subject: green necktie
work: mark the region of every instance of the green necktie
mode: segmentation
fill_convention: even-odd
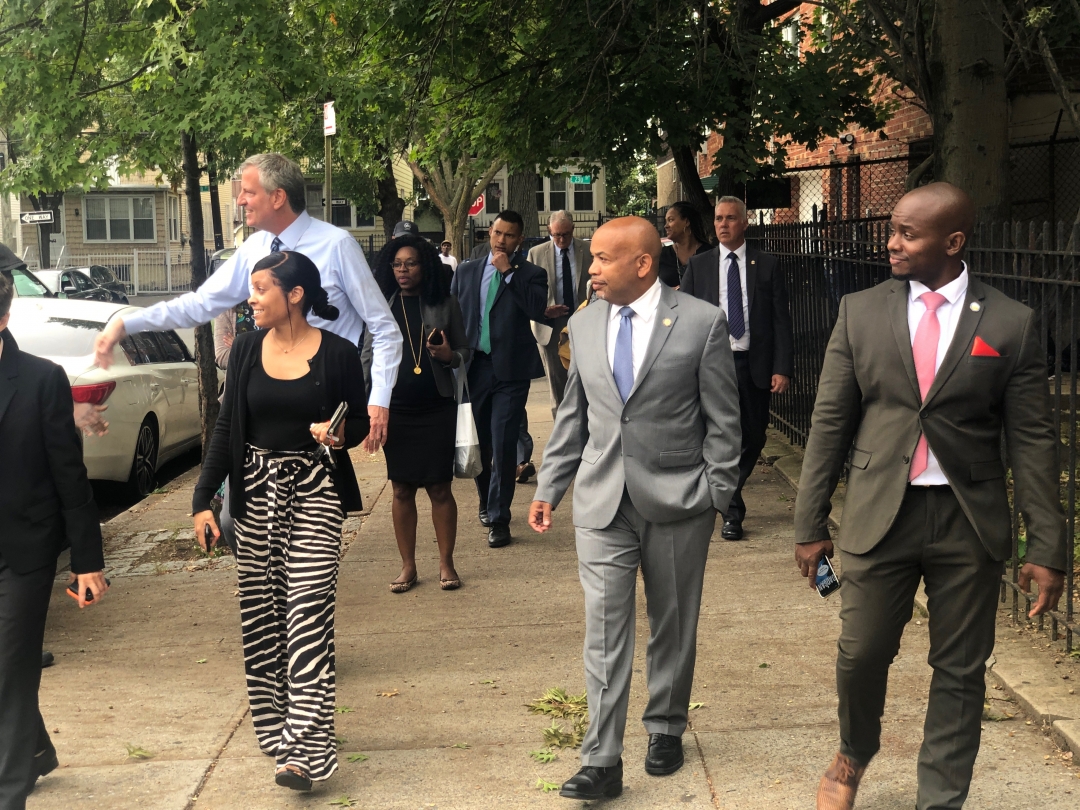
[[[491,279],[487,293],[481,327],[478,350],[490,355],[491,350],[490,331],[490,312],[497,294],[501,280],[501,274],[496,270]]]

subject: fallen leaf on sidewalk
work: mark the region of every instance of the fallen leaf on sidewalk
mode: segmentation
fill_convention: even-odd
[[[706,705],[702,702],[692,702],[688,705],[689,710],[695,710],[703,707]]]
[[[347,742],[347,738],[339,737],[335,736],[334,741],[335,739],[335,746],[337,750],[341,750]]]
[[[128,743],[126,745],[128,756],[135,759],[148,759],[154,756],[154,754],[136,745]]]
[[[984,703],[984,706],[982,714],[982,719],[986,721],[998,722],[1012,719],[1016,715],[1008,713],[998,714],[992,709],[989,703]]]
[[[467,750],[471,747],[468,743],[457,743],[451,746],[453,748]]]
[[[362,762],[367,761],[371,757],[362,753],[355,753],[357,754],[352,754],[347,757],[348,761],[352,763],[358,762]]]
[[[208,661],[207,660],[206,658],[201,659],[196,660],[197,665],[198,664],[204,664]]]
[[[544,792],[549,792],[558,790],[560,786],[556,783],[546,781],[542,779],[537,779],[536,788]]]
[[[398,690],[395,689],[390,691],[383,691],[377,692],[377,696],[391,698],[400,694]]]
[[[348,795],[343,795],[337,799],[328,802],[328,806],[338,806],[351,808],[356,806],[353,800]]]
[[[495,684],[496,682],[495,680],[491,679],[481,680],[480,683],[482,685],[486,685]]]
[[[555,752],[550,749],[541,749],[529,752],[529,756],[538,762],[546,764],[556,760],[558,756]]]
[[[339,714],[350,713],[356,711],[350,707],[345,706],[335,707],[335,713]]]

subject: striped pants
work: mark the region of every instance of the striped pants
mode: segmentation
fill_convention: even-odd
[[[276,758],[278,768],[295,765],[313,780],[327,779],[338,768],[334,731],[335,693],[334,617],[343,512],[326,467],[313,454],[273,452],[247,446],[244,473],[246,516],[235,519],[236,548],[246,680],[253,726],[262,752]]]

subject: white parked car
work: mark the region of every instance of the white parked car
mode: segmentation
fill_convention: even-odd
[[[155,488],[156,470],[166,461],[199,444],[201,432],[197,368],[188,348],[174,331],[146,332],[126,337],[115,349],[113,365],[105,371],[94,364],[93,346],[95,338],[111,318],[138,309],[126,305],[102,302],[23,297],[12,300],[9,329],[22,350],[57,362],[67,371],[74,401],[108,405],[109,432],[103,437],[91,436],[84,439],[84,459],[90,479],[127,482],[133,496],[144,497]]]

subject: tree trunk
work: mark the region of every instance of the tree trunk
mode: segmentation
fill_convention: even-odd
[[[538,176],[533,168],[508,174],[508,188],[506,208],[515,211],[521,215],[524,221],[523,237],[539,237],[541,233],[538,212],[536,202],[536,192],[538,185]]]
[[[213,232],[214,251],[225,249],[222,217],[220,205],[216,163],[212,152],[207,152],[207,173]]]
[[[681,180],[686,192],[686,201],[692,205],[701,213],[708,233],[709,228],[708,224],[712,222],[714,214],[713,204],[703,186],[701,179],[698,174],[697,161],[693,148],[687,145],[671,149],[673,157]]]
[[[207,273],[204,239],[204,226],[200,188],[200,171],[197,146],[194,136],[184,131],[181,135],[181,144],[191,252],[191,286],[194,291],[206,281]],[[202,454],[204,459],[209,446],[219,409],[217,372],[212,328],[211,324],[203,324],[195,328],[195,359],[198,367],[200,408],[202,419]]]
[[[40,224],[38,228],[39,267],[45,269],[52,267],[51,248],[51,235],[53,228],[53,224]],[[42,192],[38,194],[27,194],[36,211],[58,210],[63,197],[63,192],[57,192],[51,193]]]
[[[442,214],[447,234],[445,238],[451,241],[455,255],[463,257],[469,255],[463,242],[468,219],[468,211],[475,199],[489,184],[504,163],[501,159],[492,161],[487,167],[468,156],[462,156],[456,162],[445,156],[435,165],[424,167],[413,161],[408,161],[413,174],[422,184],[432,201]]]
[[[385,174],[377,180],[377,192],[380,205],[379,215],[382,220],[386,242],[391,240],[394,227],[402,220],[405,204],[405,200],[399,195],[391,158],[389,152],[381,149],[382,155],[381,162]]]
[[[1005,44],[1000,22],[984,8],[973,8],[969,0],[937,0],[931,28],[928,71],[932,85],[929,102],[934,134],[935,178],[952,183],[969,193],[974,200],[978,220],[984,222],[1002,221],[1008,217],[1007,181],[1008,177],[1008,107],[1004,70]]]

